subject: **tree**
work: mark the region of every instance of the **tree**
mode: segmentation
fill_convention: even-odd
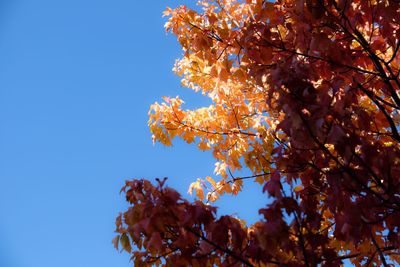
[[[213,105],[194,110],[184,110],[181,98],[164,98],[164,103],[151,105],[149,124],[154,140],[169,146],[173,138],[177,136],[203,150],[210,150],[217,161],[215,171],[218,181],[210,177],[194,182],[188,191],[196,191],[197,201],[189,202],[159,179],[155,184],[143,179],[128,180],[123,190],[131,207],[116,220],[117,234],[114,244],[131,253],[135,266],[161,265],[172,266],[340,266],[345,259],[357,266],[388,266],[394,263],[400,264],[400,144],[399,126],[400,120],[400,55],[400,2],[395,0],[283,0],[273,3],[263,0],[201,0],[198,12],[184,6],[164,11],[168,19],[166,29],[176,35],[184,53],[173,69],[182,77],[182,84],[210,98]],[[258,211],[264,218],[251,226],[231,216],[216,217],[216,208],[209,204],[224,194],[238,194],[246,179],[254,179],[273,201]],[[249,176],[242,177],[235,175],[240,169],[249,171]]]

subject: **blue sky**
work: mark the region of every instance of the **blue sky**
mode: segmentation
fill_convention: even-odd
[[[205,105],[206,99],[180,86],[179,78],[170,71],[174,62],[181,54],[174,36],[164,33],[162,12],[167,5],[175,6],[185,1],[87,0],[2,0],[0,4],[0,229],[0,267],[86,267],[131,266],[128,255],[117,253],[110,242],[114,235],[114,217],[127,206],[118,191],[126,179],[136,177],[154,178],[168,176],[170,185],[185,195],[191,181],[213,173],[214,163],[210,153],[198,151],[195,147],[177,141],[172,148],[152,144],[147,124],[147,112],[150,104],[161,99],[162,95],[181,96],[192,107]],[[247,181],[247,189],[239,198],[224,198],[218,204],[221,213],[236,214],[249,221],[257,219],[257,209],[267,201],[253,181]]]

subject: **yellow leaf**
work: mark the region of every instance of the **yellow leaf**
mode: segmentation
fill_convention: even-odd
[[[206,180],[211,183],[211,185],[214,187],[212,188],[216,188],[216,183],[210,176],[206,176]]]
[[[197,189],[196,187],[196,195],[199,200],[203,200],[204,198],[204,192],[202,187],[200,185]]]
[[[303,190],[305,188],[301,185],[298,185],[294,187],[294,191],[297,192],[299,192]]]
[[[210,145],[206,142],[202,141],[204,142],[200,142],[198,145],[199,149],[204,150],[202,151],[208,150],[210,149]]]
[[[236,195],[242,190],[243,180],[238,179],[236,180],[232,183],[232,192],[235,196]]]
[[[264,177],[264,175],[262,176],[258,176],[255,178],[255,182],[256,182],[262,185],[262,183],[263,185],[266,181]]]
[[[204,191],[201,185],[201,180],[199,177],[196,181],[196,182],[191,183],[188,190],[188,193],[191,194],[193,193],[193,190],[196,190],[196,195],[199,200],[203,200],[204,198]]]
[[[207,195],[207,201],[214,202],[219,198],[217,194],[215,193],[217,192],[208,192]]]

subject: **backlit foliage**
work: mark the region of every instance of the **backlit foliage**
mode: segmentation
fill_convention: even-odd
[[[346,258],[357,266],[387,266],[400,263],[399,249],[400,205],[400,137],[399,133],[400,89],[400,2],[395,0],[281,0],[274,3],[260,0],[202,0],[198,12],[184,6],[164,11],[169,20],[164,27],[178,37],[184,54],[175,64],[174,71],[182,77],[182,84],[210,98],[212,105],[193,110],[185,110],[183,99],[164,97],[163,102],[151,105],[149,124],[154,140],[169,146],[175,136],[211,152],[216,160],[214,178],[207,176],[192,183],[188,192],[196,192],[198,201],[191,203],[185,200],[174,190],[165,186],[165,180],[152,184],[146,180],[129,180],[123,190],[131,207],[117,218],[117,236],[113,243],[131,253],[135,266],[161,265],[168,266],[340,266]],[[259,211],[263,219],[250,226],[231,216],[217,217],[215,208],[209,204],[224,194],[238,194],[248,179],[260,183],[260,188],[274,200]],[[234,176],[241,169],[250,173],[247,177]]]

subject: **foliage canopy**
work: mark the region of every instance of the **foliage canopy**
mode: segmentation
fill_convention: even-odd
[[[184,53],[173,69],[182,77],[182,84],[210,98],[211,106],[185,111],[182,99],[165,97],[163,103],[151,105],[149,124],[154,140],[169,146],[173,137],[180,137],[188,143],[194,143],[202,150],[210,150],[217,161],[215,171],[219,179],[206,177],[193,183],[188,191],[195,191],[199,201],[189,202],[158,179],[155,185],[146,180],[127,181],[123,190],[131,207],[117,218],[117,236],[113,243],[131,253],[135,266],[161,265],[168,266],[340,266],[346,258],[356,266],[400,264],[399,248],[400,206],[400,137],[399,133],[400,87],[400,2],[392,0],[281,0],[274,3],[260,0],[200,0],[201,12],[183,6],[165,11],[168,21],[165,28],[176,35]],[[247,179],[254,179],[274,201],[259,210],[263,219],[250,226],[231,216],[216,217],[216,208],[209,204],[224,194],[238,194]],[[246,177],[234,176],[242,168],[252,174]]]

